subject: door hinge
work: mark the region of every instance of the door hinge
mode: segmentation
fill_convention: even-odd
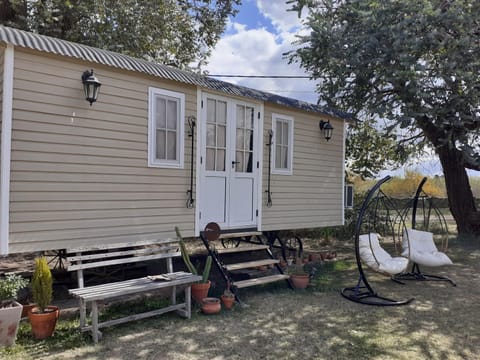
[[[257,161],[257,170],[259,167],[259,161]]]
[[[200,211],[199,213],[199,219],[203,218],[202,217],[202,213]]]
[[[200,157],[200,164],[203,164],[203,157]]]
[[[259,111],[257,117],[258,115],[258,119],[260,119],[260,113]]]
[[[202,99],[201,101],[201,106],[202,110],[204,106],[204,103]]]
[[[256,217],[258,217],[259,213],[258,208],[256,211]]]

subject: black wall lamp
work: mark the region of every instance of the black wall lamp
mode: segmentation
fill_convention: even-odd
[[[100,87],[101,87],[101,84],[95,76],[94,77],[93,69],[90,71],[86,70],[82,75],[82,81],[86,100],[90,102],[91,107],[93,102],[97,101],[98,96]]]
[[[321,130],[326,140],[328,141],[331,139],[333,130],[334,129],[332,125],[331,125],[329,121],[325,121],[321,120],[319,123],[320,130]]]

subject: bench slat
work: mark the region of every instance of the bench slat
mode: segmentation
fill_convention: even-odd
[[[89,252],[94,251],[112,249],[119,249],[127,247],[134,247],[150,245],[165,244],[169,243],[178,242],[178,239],[168,238],[170,239],[165,239],[157,240],[159,239],[144,240],[132,242],[121,243],[111,244],[93,245],[74,248],[67,249],[67,253]]]
[[[94,254],[79,255],[67,257],[67,261],[71,263],[73,262],[100,259],[116,257],[125,256],[129,256],[133,255],[137,256],[142,255],[153,254],[161,252],[165,253],[169,251],[178,249],[178,246],[163,246],[159,247],[152,247],[140,249],[136,249],[119,251],[109,252],[105,252]]]
[[[190,284],[201,280],[203,277],[196,275],[190,275],[192,276],[170,281],[153,281],[147,278],[143,278],[124,281],[123,282],[111,283],[110,287],[101,285],[68,290],[70,294],[76,297],[81,298],[85,301],[103,300],[149,291],[181,285]]]
[[[125,258],[113,260],[100,261],[96,262],[80,264],[73,264],[68,267],[68,271],[71,271],[85,269],[95,268],[103,266],[108,266],[122,264],[151,260],[169,258],[182,256],[180,252],[174,253],[168,253],[145,256]]]

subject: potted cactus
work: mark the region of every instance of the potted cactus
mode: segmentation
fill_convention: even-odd
[[[36,305],[28,314],[31,325],[33,336],[37,339],[44,339],[52,335],[54,331],[59,314],[59,308],[51,305],[53,290],[53,281],[50,269],[47,262],[46,258],[42,256],[42,257],[35,259],[35,270],[32,279],[32,293],[34,301]]]
[[[209,277],[212,263],[212,256],[207,256],[205,264],[203,270],[202,275],[202,279],[200,282],[192,284],[191,289],[191,294],[193,299],[199,304],[202,304],[202,299],[207,298],[210,285]],[[182,258],[190,273],[197,275],[199,274],[199,270],[193,265],[190,259],[190,254],[189,254],[178,227],[174,227],[179,241]]]
[[[28,281],[19,275],[13,274],[9,274],[0,280],[0,346],[10,346],[14,345],[16,338],[19,323],[21,318],[22,310],[22,305],[16,301],[18,291],[24,288],[28,285]]]
[[[223,296],[222,294],[220,298],[225,308],[229,310],[232,309],[233,306],[235,301],[235,295],[231,290],[231,288],[230,283],[228,283],[226,288],[224,291]]]

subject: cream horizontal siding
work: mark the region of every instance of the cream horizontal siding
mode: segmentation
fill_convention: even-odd
[[[320,116],[301,111],[294,111],[290,109],[266,104],[264,110],[264,144],[268,143],[268,130],[272,128],[272,113],[290,116],[294,118],[294,132],[293,175],[287,175],[271,174],[272,207],[265,206],[268,175],[268,147],[264,147],[262,225],[262,230],[279,230],[307,228],[339,225],[342,221],[343,207],[342,198],[343,190],[342,186],[343,170],[343,121],[338,119],[324,117],[323,120],[329,120],[334,128],[332,139],[327,143],[320,131],[319,126]]]
[[[91,64],[65,58],[16,49],[15,56],[12,147],[10,224],[10,252],[17,252],[67,248],[82,245],[128,241],[174,236],[174,225],[179,226],[185,236],[194,235],[194,210],[185,208],[186,192],[189,186],[191,148],[189,138],[185,133],[185,156],[183,169],[148,168],[147,163],[148,102],[148,87],[152,86],[186,94],[186,116],[196,115],[197,88],[99,65],[92,66],[102,85],[98,101],[91,106],[84,99],[81,75]]]

